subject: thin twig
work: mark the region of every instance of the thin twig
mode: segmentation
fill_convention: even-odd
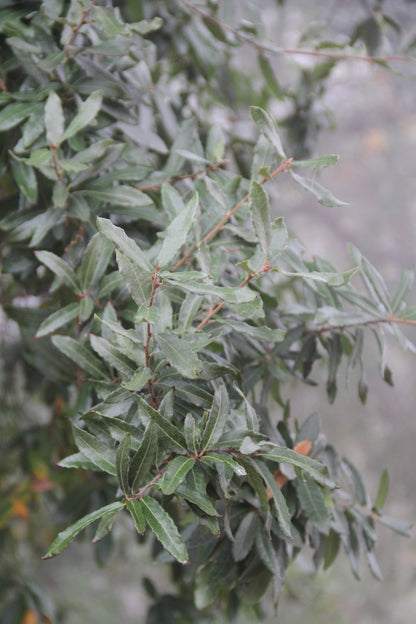
[[[207,314],[204,318],[199,324],[196,328],[196,330],[202,329],[218,311],[222,309],[225,305],[225,301],[220,301],[218,305],[214,309],[211,308]],[[257,271],[256,273],[250,274],[248,276],[243,282],[238,285],[238,288],[242,288],[248,284],[252,280],[259,275],[267,272],[270,270],[270,266],[267,260],[265,260],[262,268]]]
[[[203,239],[195,244],[194,249],[198,250],[202,243],[209,240],[218,232],[222,229],[224,225],[249,199],[249,194],[246,194],[240,202],[229,212],[221,220],[208,234],[203,237]],[[264,185],[269,180],[276,176],[279,173],[286,172],[290,166],[294,158],[290,158],[286,160],[282,160],[280,166],[275,169],[270,175],[269,177],[263,179],[259,184]],[[181,259],[172,267],[172,272],[176,271],[181,266],[188,261],[191,254],[188,250]]]
[[[1,77],[0,79],[0,87],[3,93],[6,94],[8,93],[8,91],[5,83]]]
[[[169,183],[169,184],[187,179],[195,179],[201,175],[212,172],[217,170],[224,165],[229,163],[229,159],[224,159],[212,164],[208,168],[200,169],[195,172],[190,174],[180,175],[174,177],[168,178],[160,182],[143,186],[136,184],[134,187],[141,191],[156,191],[165,183]]]
[[[51,143],[50,148],[52,159],[52,167],[57,177],[57,181],[60,182],[62,181],[62,170],[59,169],[58,163],[56,155],[57,145],[52,144]]]
[[[92,0],[91,4],[88,9],[83,9],[81,19],[77,25],[73,29],[70,37],[63,50],[66,55],[68,51],[67,49],[71,46],[82,26],[86,24],[88,20],[89,15],[97,0]]]
[[[374,57],[350,54],[318,51],[312,50],[288,49],[269,46],[262,44],[226,23],[215,17],[211,14],[196,6],[187,0],[177,0],[175,1],[197,14],[203,19],[207,20],[221,29],[230,32],[239,40],[253,47],[259,52],[272,53],[286,55],[297,55],[321,57],[337,60],[347,60],[362,61],[370,63],[375,63],[395,61],[404,62],[409,62],[413,59],[407,56],[382,56]]]
[[[312,328],[306,330],[305,334],[321,334],[326,332],[335,331],[342,331],[351,327],[360,327],[372,325],[385,324],[401,324],[405,325],[416,326],[416,320],[410,319],[406,319],[390,315],[382,318],[377,318],[368,320],[361,322],[356,323],[352,325],[331,325],[327,324],[320,327]]]

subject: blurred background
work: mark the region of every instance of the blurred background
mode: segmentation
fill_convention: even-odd
[[[349,205],[343,208],[327,208],[314,201],[312,195],[297,189],[287,180],[279,178],[272,190],[275,216],[284,216],[288,228],[297,234],[310,255],[319,254],[344,270],[353,265],[347,253],[347,242],[354,243],[382,274],[392,289],[403,270],[416,265],[416,89],[414,66],[403,63],[393,64],[394,72],[360,61],[338,63],[327,79],[324,92],[315,100],[313,113],[317,131],[305,138],[312,155],[340,154],[338,166],[322,172],[318,180]],[[416,367],[415,354],[401,352],[391,340],[387,361],[393,371],[394,387],[387,385],[380,377],[375,345],[368,341],[366,367],[369,390],[366,406],[362,405],[356,393],[356,383],[340,389],[335,404],[328,405],[323,382],[318,388],[296,385],[289,393],[293,414],[301,423],[313,411],[320,412],[327,438],[350,458],[365,477],[371,495],[375,497],[381,472],[388,467],[390,479],[390,490],[385,508],[386,515],[412,522],[416,515],[415,447],[416,443],[415,394],[414,380]],[[377,555],[384,578],[383,583],[374,580],[363,561],[361,583],[353,579],[346,556],[341,556],[329,571],[314,573],[306,555],[291,566],[278,611],[278,624],[323,624],[359,622],[365,624],[413,624],[416,620],[416,544],[414,539],[401,538],[380,525]],[[44,562],[28,548],[27,563],[32,576],[67,613],[67,624],[109,624],[119,620],[127,624],[142,622],[149,600],[140,582],[144,573],[155,580],[161,589],[170,587],[163,567],[149,563],[146,549],[131,541],[122,526],[116,527],[119,549],[102,569],[94,560],[94,547],[87,541],[73,543],[63,557]],[[263,1],[261,9],[269,40],[284,48],[298,47],[302,32],[304,47],[327,28],[342,38],[350,36],[352,27],[366,12],[366,3],[354,0],[328,0],[313,3],[297,0],[284,3],[276,10],[276,3]],[[383,2],[383,10],[405,28],[409,38],[416,33],[416,3],[395,0]],[[306,57],[278,58],[270,60],[277,75],[289,75],[294,64],[308,68],[312,61]],[[248,74],[255,84],[258,67],[250,62],[250,50],[238,50],[234,62],[245,64]],[[275,100],[268,108],[278,120],[290,113],[290,103]],[[266,604],[267,624],[277,620],[272,606]],[[253,13],[258,12],[258,3],[252,2]]]

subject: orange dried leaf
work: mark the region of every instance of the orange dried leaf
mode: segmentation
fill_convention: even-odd
[[[310,440],[303,440],[298,443],[295,446],[293,450],[297,453],[303,456],[308,456],[312,448],[312,441]]]
[[[17,499],[13,499],[12,504],[13,515],[21,518],[25,520],[27,520],[29,516],[29,510],[27,506],[21,501]]]
[[[39,620],[37,614],[34,610],[30,609],[27,609],[24,615],[22,622],[22,624],[38,624]]]

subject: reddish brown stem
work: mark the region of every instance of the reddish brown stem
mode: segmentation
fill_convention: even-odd
[[[62,182],[62,172],[59,168],[58,161],[56,155],[57,146],[52,144],[51,143],[50,148],[52,159],[52,167],[57,177],[58,182]]]
[[[200,169],[195,172],[190,174],[180,175],[167,179],[157,183],[146,185],[141,186],[139,185],[135,185],[135,188],[142,191],[156,191],[165,183],[172,183],[180,181],[187,179],[195,179],[201,175],[215,171],[229,162],[228,158],[217,162],[204,169]]]
[[[262,44],[226,23],[213,16],[211,13],[205,11],[187,0],[175,0],[179,3],[183,5],[196,14],[220,28],[233,34],[239,40],[255,48],[257,52],[261,52],[288,55],[299,55],[320,57],[337,60],[347,60],[362,61],[371,63],[397,61],[402,62],[409,62],[413,59],[407,56],[382,56],[374,57],[350,54],[329,52],[310,50],[275,48]]]
[[[0,88],[4,94],[7,94],[8,92],[6,85],[2,78],[0,78]]]
[[[88,20],[89,15],[94,5],[96,4],[97,0],[92,0],[91,4],[89,8],[83,10],[80,22],[72,29],[71,35],[64,49],[64,53],[67,53],[67,48],[71,46],[82,26],[86,24]]]
[[[240,202],[229,212],[221,220],[203,239],[195,244],[194,249],[198,250],[202,242],[206,242],[222,229],[225,224],[249,199],[249,194],[246,194]],[[279,173],[286,172],[290,166],[294,158],[290,158],[286,160],[282,160],[280,166],[275,169],[270,175],[269,177],[263,179],[259,184],[264,185],[269,180],[276,176]],[[188,250],[183,257],[172,267],[172,272],[176,271],[181,266],[186,263],[190,255]]]

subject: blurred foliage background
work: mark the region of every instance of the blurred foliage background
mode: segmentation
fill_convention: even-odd
[[[340,153],[340,164],[319,179],[350,206],[335,211],[311,202],[310,197],[282,184],[274,188],[276,216],[281,215],[310,252],[327,257],[342,266],[347,266],[346,242],[353,242],[380,270],[392,286],[405,268],[415,266],[414,244],[416,233],[414,158],[416,128],[414,68],[404,63],[394,67],[398,73],[357,61],[338,62],[315,92],[309,76],[315,65],[308,57],[276,57],[270,63],[283,84],[292,74],[298,82],[293,87],[293,98],[269,99],[268,108],[286,130],[290,143],[302,154]],[[19,582],[26,597],[43,595],[45,613],[54,611],[47,601],[54,600],[65,624],[125,622],[141,622],[150,599],[141,582],[143,571],[161,587],[169,588],[169,581],[160,566],[150,565],[147,552],[123,538],[122,526],[117,540],[121,547],[117,554],[105,553],[105,540],[98,550],[86,540],[73,544],[64,559],[40,562],[45,546],[54,536],[56,519],[48,518],[48,496],[60,498],[62,511],[75,520],[83,510],[82,491],[87,501],[92,487],[85,476],[71,475],[54,467],[61,448],[67,450],[71,443],[60,396],[51,397],[52,412],[36,399],[36,373],[26,385],[18,366],[13,369],[13,385],[6,373],[20,346],[13,322],[1,319],[1,444],[14,435],[13,447],[6,460],[20,466],[14,478],[15,505],[12,510],[0,508],[0,522],[10,522],[13,537],[19,541],[19,557],[24,564]],[[414,356],[391,348],[389,356],[395,384],[391,389],[379,379],[378,365],[369,345],[366,361],[375,363],[366,370],[370,389],[365,408],[354,394],[343,388],[334,404],[329,406],[322,390],[297,385],[290,397],[294,414],[318,411],[323,415],[325,432],[345,454],[351,456],[375,493],[380,472],[388,466],[392,486],[386,506],[387,514],[411,521],[416,513],[416,484],[414,478]],[[315,574],[306,556],[291,568],[279,609],[280,624],[346,622],[412,624],[416,614],[416,549],[414,541],[392,537],[381,527],[380,545],[377,552],[385,580],[378,584],[366,570],[360,584],[352,578],[346,558],[340,559],[329,572]],[[367,37],[367,52],[375,45],[381,55],[390,53],[402,27],[410,45],[416,28],[416,4],[404,0],[375,3],[337,0],[312,3],[300,1],[262,2],[261,12],[269,39],[286,49],[324,39],[326,32],[336,32],[342,41],[368,16],[368,5],[389,15],[396,26],[384,24],[389,36],[381,43]],[[247,74],[247,93],[239,93],[233,122],[238,135],[239,109],[246,109],[255,97],[261,99],[258,65],[249,48],[241,48],[230,61]],[[137,11],[132,1],[124,7],[127,13]],[[7,552],[8,545],[0,534],[0,548]],[[276,621],[271,605],[268,622]],[[0,574],[7,580],[9,571],[2,567]],[[249,4],[254,15],[259,9],[254,2]],[[41,591],[32,587],[34,578]],[[70,492],[76,488],[76,500]]]

